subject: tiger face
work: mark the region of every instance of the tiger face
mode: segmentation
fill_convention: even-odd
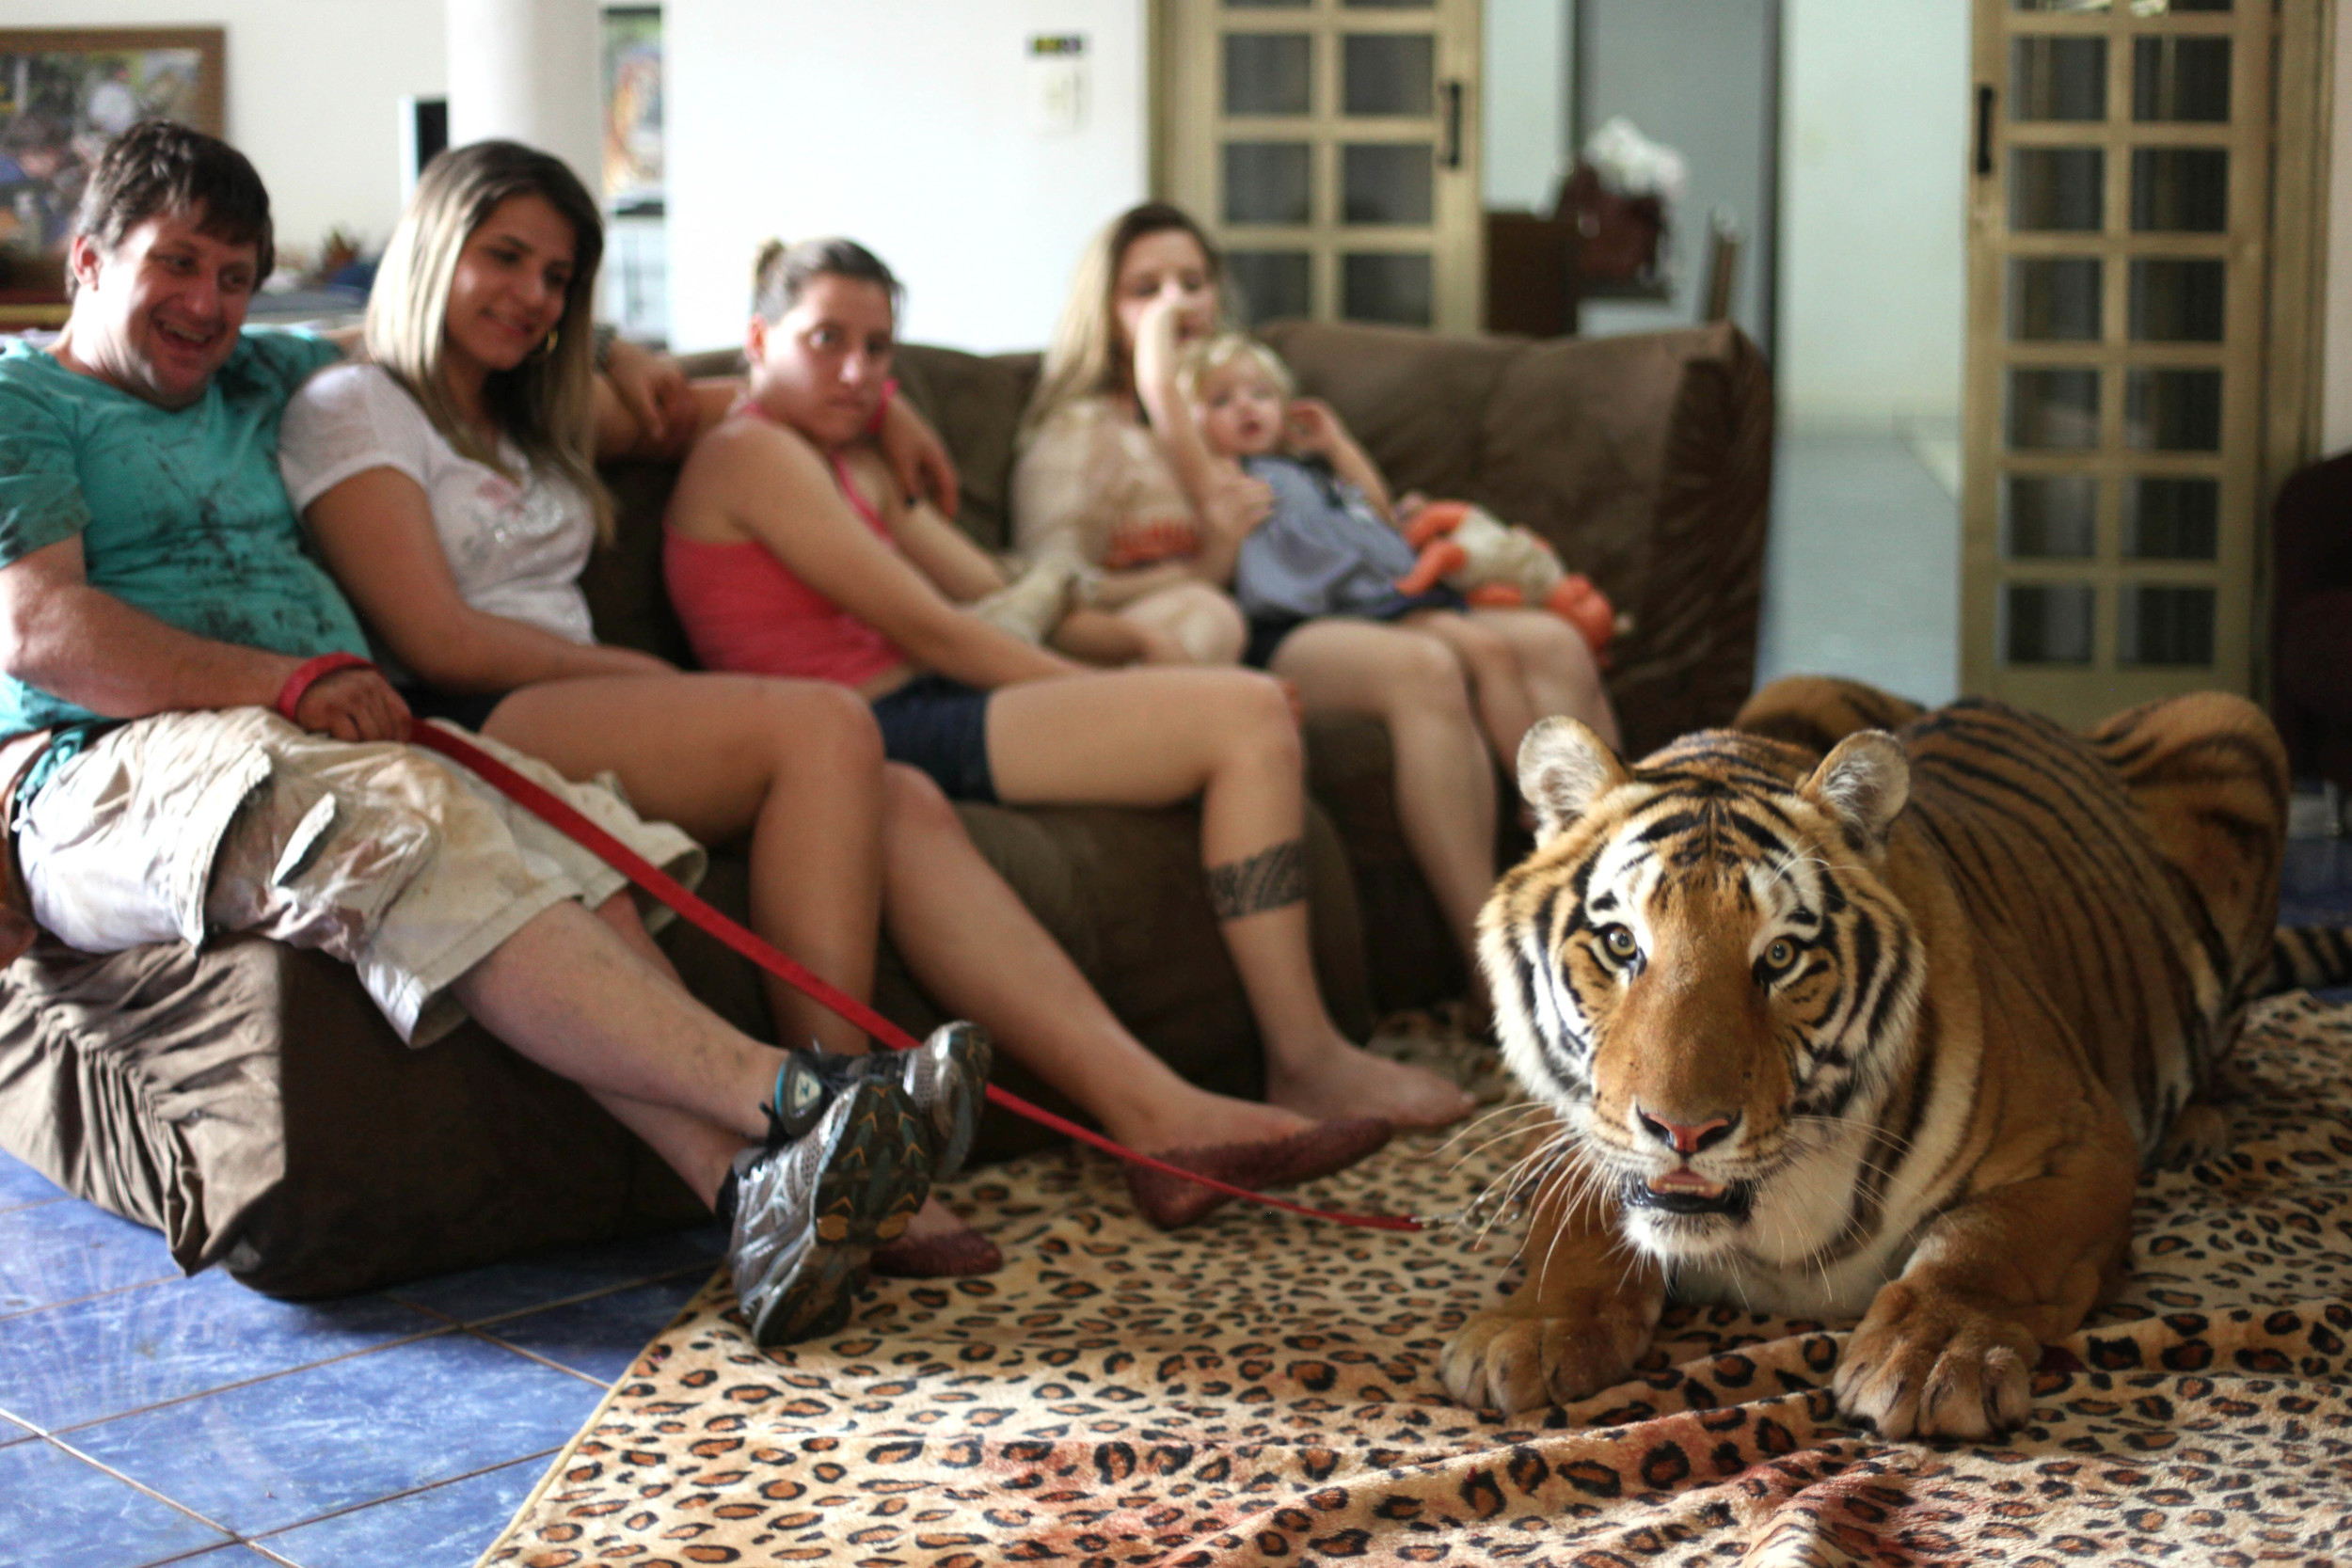
[[[1896,1160],[1873,1144],[1881,1100],[1904,1075],[1927,966],[1908,914],[1877,876],[1887,829],[1907,797],[1908,765],[1890,736],[1855,735],[1819,765],[1778,742],[1723,731],[1691,737],[1630,770],[1584,725],[1559,718],[1536,726],[1520,752],[1521,787],[1538,815],[1538,851],[1503,879],[1481,917],[1481,950],[1507,1063],[1520,1083],[1560,1118],[1550,1175],[1613,1201],[1627,1240],[1676,1274],[1736,1274],[1745,1292],[1797,1309],[1834,1309],[1883,1280],[1884,1260],[1833,1256],[1837,1233],[1858,1226],[1857,1200]]]

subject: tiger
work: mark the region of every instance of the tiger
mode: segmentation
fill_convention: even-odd
[[[2122,1283],[2134,1187],[2143,1164],[2212,1145],[2224,1122],[2200,1097],[2258,994],[2352,974],[2344,933],[2274,931],[2284,847],[2288,763],[2267,717],[2245,699],[2208,691],[2137,707],[2079,735],[2029,712],[1978,699],[1932,710],[1854,682],[1801,676],[1764,688],[1724,729],[1695,732],[1631,766],[1574,719],[1542,721],[1518,752],[1518,784],[1535,817],[1535,850],[1502,879],[1480,914],[1478,947],[1504,1065],[1549,1118],[1514,1185],[1529,1212],[1522,1280],[1498,1308],[1470,1314],[1442,1350],[1439,1376],[1458,1402],[1508,1414],[1579,1401],[1623,1379],[1649,1344],[1668,1293],[1814,1319],[1857,1319],[1832,1385],[1844,1417],[1889,1437],[1988,1437],[2021,1424],[2042,1346],[2067,1337]]]

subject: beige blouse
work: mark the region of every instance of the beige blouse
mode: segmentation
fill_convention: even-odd
[[[1062,550],[1109,571],[1187,558],[1199,549],[1200,532],[1195,515],[1151,433],[1108,398],[1097,396],[1074,401],[1051,416],[1018,460],[1011,482],[1014,546],[1032,558]]]

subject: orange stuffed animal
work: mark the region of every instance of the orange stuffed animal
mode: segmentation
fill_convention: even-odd
[[[1475,505],[1459,501],[1432,501],[1420,508],[1403,532],[1420,553],[1418,563],[1396,586],[1407,594],[1424,592],[1441,581],[1456,589],[1474,606],[1534,605],[1550,610],[1577,628],[1598,658],[1622,625],[1611,603],[1587,578],[1565,571],[1552,546],[1527,528],[1504,524]]]

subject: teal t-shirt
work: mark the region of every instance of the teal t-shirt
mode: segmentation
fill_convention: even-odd
[[[305,552],[299,524],[282,484],[277,455],[280,417],[294,389],[340,353],[325,340],[288,331],[246,331],[201,399],[186,408],[167,411],[63,365],[20,340],[0,350],[0,567],[73,535],[81,535],[87,582],[178,628],[206,638],[300,657],[340,650],[366,657],[368,647],[356,615],[324,569]],[[0,676],[0,735],[97,720],[88,710],[13,678]]]

